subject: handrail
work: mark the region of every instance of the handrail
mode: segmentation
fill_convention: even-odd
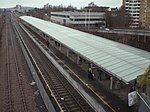
[[[149,110],[150,110],[150,107],[143,97],[141,96],[139,92],[137,92],[137,94],[139,97],[144,103]]]

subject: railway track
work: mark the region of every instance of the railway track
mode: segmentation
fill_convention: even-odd
[[[52,63],[47,58],[40,50],[24,31],[24,30],[17,26],[17,27],[25,42],[27,46],[35,60],[38,66],[43,74],[45,79],[50,87],[53,93],[61,107],[63,111],[70,112],[90,112],[94,111],[91,107],[83,98],[71,85],[63,76]]]
[[[6,75],[5,77],[6,81],[4,85],[6,85],[5,93],[6,93],[5,109],[3,109],[7,112],[27,112],[32,111],[28,109],[28,98],[27,98],[25,93],[27,90],[25,89],[24,80],[22,76],[24,73],[22,75],[22,69],[20,65],[21,63],[18,58],[18,52],[16,40],[14,37],[15,32],[14,34],[13,28],[11,24],[11,22],[10,15],[7,15],[6,20],[5,36],[6,54],[6,71]]]
[[[6,33],[6,42],[5,40],[6,44],[6,62],[7,66],[6,64],[7,68],[7,110],[10,110],[8,111],[12,112],[13,108],[12,110],[13,106],[11,95],[12,95],[11,92],[11,81],[10,68],[10,52],[9,54],[10,50],[9,48],[8,45],[9,47],[8,40],[9,42],[8,38],[9,40],[8,36],[7,29],[5,35]],[[6,28],[8,29],[8,25]]]
[[[22,82],[23,82],[23,79],[21,75],[22,75],[21,71],[18,64],[19,63],[17,57],[16,49],[14,45],[14,38],[13,40],[11,36],[11,38],[12,46],[14,54],[13,54],[15,62],[15,66],[17,73],[17,78],[19,86],[19,88],[21,96],[22,106],[23,104],[24,110],[26,112],[28,112],[28,106],[25,98],[26,98],[24,91],[25,91],[24,88],[24,86]],[[13,32],[9,33],[12,34],[12,33]],[[11,29],[10,31],[12,31]]]

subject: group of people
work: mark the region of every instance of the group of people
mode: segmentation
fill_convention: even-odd
[[[94,80],[94,73],[92,73],[92,68],[89,68],[88,71],[88,78]]]

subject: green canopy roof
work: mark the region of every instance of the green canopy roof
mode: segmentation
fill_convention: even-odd
[[[119,79],[126,83],[127,83],[135,79],[140,75],[144,73],[145,69],[149,66],[150,62],[150,53],[133,47],[116,42],[102,38],[102,37],[97,36],[83,32],[73,29],[63,26],[47,21],[28,16],[22,16],[21,19],[25,21],[29,24],[35,27],[46,34],[50,36],[61,43],[82,56],[95,64]]]

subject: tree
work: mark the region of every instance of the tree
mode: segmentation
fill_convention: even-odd
[[[118,9],[116,8],[112,10],[111,8],[111,10],[106,12],[106,25],[107,27],[116,28],[128,28],[130,24],[130,14],[125,11],[125,7],[123,6],[122,6]]]

